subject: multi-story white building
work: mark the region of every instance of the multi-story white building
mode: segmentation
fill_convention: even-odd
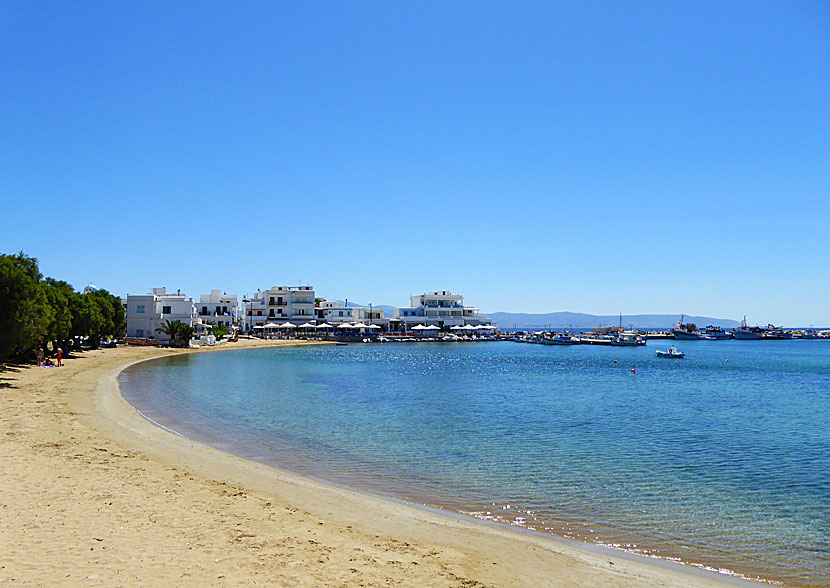
[[[475,307],[463,306],[463,296],[453,294],[448,291],[434,291],[410,297],[411,306],[407,308],[395,308],[393,315],[393,321],[398,321],[408,329],[418,324],[429,325],[434,325],[444,328],[455,326],[490,324],[490,318],[479,314],[479,309]]]
[[[180,321],[195,328],[200,323],[194,302],[179,290],[176,294],[168,293],[164,287],[152,289],[152,293],[141,295],[127,295],[126,302],[127,337],[152,338],[164,341],[170,338],[166,334],[156,331],[165,321]]]
[[[315,292],[311,286],[300,286],[296,287],[282,286],[276,286],[264,291],[258,291],[256,295],[243,301],[243,313],[246,319],[246,330],[250,330],[255,326],[262,326],[270,322],[283,323],[287,321],[297,325],[315,320]]]
[[[225,326],[229,329],[237,323],[238,315],[238,297],[234,294],[229,295],[219,290],[211,290],[211,294],[202,294],[197,305],[197,311],[199,317],[203,323],[211,323]]]
[[[270,288],[263,293],[267,306],[269,320],[286,321],[294,322],[298,321],[305,322],[314,320],[315,314],[314,310],[315,298],[314,289],[310,286],[301,286],[295,287],[282,286]]]

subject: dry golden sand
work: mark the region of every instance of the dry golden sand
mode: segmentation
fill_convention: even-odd
[[[61,368],[14,368],[0,373],[0,472],[0,586],[436,586],[440,587],[529,586],[711,587],[724,585],[718,577],[705,577],[655,565],[617,553],[597,553],[563,542],[455,518],[312,482],[199,445],[156,428],[139,416],[119,395],[115,376],[126,364],[175,352],[151,348],[121,348],[84,352]]]

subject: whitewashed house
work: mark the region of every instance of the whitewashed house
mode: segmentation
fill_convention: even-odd
[[[127,337],[144,338],[150,338],[165,341],[170,337],[156,330],[166,321],[178,321],[196,328],[200,322],[194,301],[179,291],[175,294],[169,293],[163,288],[153,288],[152,293],[140,295],[127,295],[126,304]]]
[[[197,309],[198,315],[202,323],[210,323],[224,326],[230,331],[231,327],[237,324],[238,316],[238,299],[237,295],[224,293],[220,290],[211,290],[211,294],[201,294]]]

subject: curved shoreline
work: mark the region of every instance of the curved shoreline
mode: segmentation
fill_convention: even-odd
[[[228,569],[219,578],[201,562],[192,562],[192,542],[175,564],[187,570],[185,585],[246,585],[261,571],[275,583],[290,568],[291,583],[298,585],[359,585],[387,579],[406,585],[581,586],[760,586],[765,585],[684,565],[487,522],[310,480],[272,467],[248,461],[156,427],[121,397],[116,376],[124,369],[139,362],[191,351],[171,352],[165,350],[132,348],[94,352],[101,359],[90,369],[54,374],[71,376],[65,405],[81,413],[78,418],[88,429],[92,446],[106,441],[136,453],[147,478],[164,478],[157,487],[141,489],[147,502],[139,512],[160,511],[181,521],[173,530],[188,529],[202,519],[218,519],[224,527],[203,529],[195,537],[204,543],[239,526],[256,527],[260,532],[242,534],[237,542],[221,542],[215,553],[244,563],[232,578]],[[250,536],[282,537],[283,542],[312,536],[316,539],[298,543],[286,553],[267,541],[256,546],[248,545]],[[146,552],[175,550],[168,540],[144,538],[137,545]],[[184,503],[167,504],[170,494],[184,494]],[[157,569],[143,583],[161,582],[162,573]],[[57,370],[40,370],[33,374],[42,380]],[[134,474],[134,469],[114,467],[116,474]],[[328,546],[324,558],[320,557],[320,545]],[[184,575],[175,580],[181,586]]]

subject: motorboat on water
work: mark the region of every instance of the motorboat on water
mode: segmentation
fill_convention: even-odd
[[[657,350],[656,353],[657,357],[663,358],[678,359],[684,358],[685,356],[684,352],[679,352],[675,347],[670,347],[667,351]]]

